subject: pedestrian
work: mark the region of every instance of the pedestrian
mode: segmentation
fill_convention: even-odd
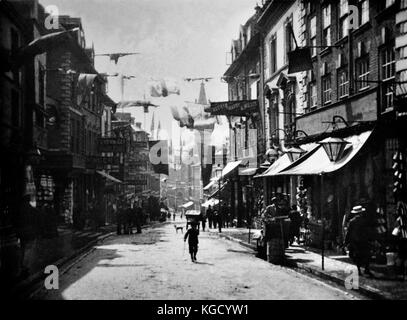
[[[121,235],[122,233],[123,226],[124,220],[123,222],[124,212],[124,206],[123,202],[119,200],[119,202],[117,208],[116,215],[117,231],[117,235]]]
[[[125,214],[125,233],[130,235],[131,234],[132,234],[133,213],[133,211],[129,203],[127,201],[126,206],[126,208],[124,212]]]
[[[199,231],[196,227],[196,223],[191,223],[191,227],[186,233],[184,237],[184,241],[185,243],[188,237],[189,252],[191,256],[191,260],[192,262],[196,262],[197,260],[196,256],[198,251],[198,247],[199,239],[198,241]]]
[[[217,228],[218,214],[218,210],[216,209],[214,209],[212,218],[213,228],[215,229]]]
[[[175,221],[176,214],[174,210],[172,216],[173,214],[173,221]]]
[[[141,204],[135,204],[135,219],[136,231],[138,234],[142,233],[141,224],[142,226],[142,218],[143,214]]]
[[[222,219],[221,218],[222,227],[225,227],[225,224],[228,229],[229,227],[229,213],[228,206],[224,203],[221,208],[221,213],[220,215]]]
[[[34,248],[36,244],[36,240],[38,236],[39,228],[39,224],[38,220],[39,216],[38,210],[33,207],[30,202],[32,197],[28,194],[23,196],[22,201],[17,214],[15,222],[16,227],[17,235],[20,241],[20,251],[19,260],[20,275],[23,279],[29,275],[29,271],[24,263],[24,259],[27,252],[30,248]]]
[[[345,243],[348,247],[349,251],[349,255],[354,262],[356,263],[359,274],[361,273],[361,267],[364,266],[365,268],[364,273],[371,276],[370,267],[370,252],[371,228],[366,216],[366,209],[361,206],[354,206],[351,212],[354,216],[349,222],[349,224],[345,240]]]
[[[209,204],[207,211],[206,210],[206,215],[208,220],[209,226],[209,228],[212,228],[213,216],[213,211],[210,205]]]
[[[222,210],[222,208],[220,212],[218,212],[217,218],[217,222],[219,233],[223,232],[222,231],[221,229],[223,225],[223,221]]]
[[[302,220],[299,212],[297,209],[296,205],[292,205],[289,215],[290,220],[289,233],[289,242],[291,246],[293,244],[296,239],[297,243],[299,241],[300,229]]]
[[[206,223],[206,221],[207,219],[205,214],[203,214],[201,219],[202,225],[202,230],[205,231]]]

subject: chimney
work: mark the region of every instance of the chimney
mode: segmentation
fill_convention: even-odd
[[[136,122],[135,124],[137,129],[140,129],[141,131],[141,127],[142,123],[140,122]]]

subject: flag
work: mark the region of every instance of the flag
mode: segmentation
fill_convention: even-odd
[[[166,97],[171,94],[175,94],[180,95],[180,90],[176,82],[172,80],[168,79],[161,79],[157,80],[151,80],[148,84],[150,91],[150,95],[153,97]]]
[[[194,129],[201,130],[214,130],[214,128],[216,120],[214,118],[210,118],[208,119],[202,119],[194,121],[194,126],[193,124]]]
[[[177,109],[177,107],[173,106],[170,107],[172,115],[174,119],[174,120],[179,121],[180,121],[180,115]]]
[[[13,58],[14,64],[17,67],[21,65],[27,60],[35,56],[49,51],[68,42],[73,40],[73,35],[79,31],[79,28],[75,28],[70,30],[51,33],[43,36],[41,36],[35,39],[27,45],[19,49],[16,54]]]
[[[158,105],[153,104],[149,101],[141,100],[134,100],[130,101],[120,101],[117,105],[117,109],[125,108],[138,107],[142,107],[146,108],[151,107],[158,107]]]

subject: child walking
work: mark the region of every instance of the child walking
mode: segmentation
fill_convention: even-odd
[[[196,256],[198,249],[198,242],[199,230],[197,230],[196,225],[194,222],[192,225],[191,223],[191,228],[187,231],[184,237],[184,242],[188,239],[189,248],[189,252],[191,256],[191,260],[192,262],[196,262],[197,261]]]

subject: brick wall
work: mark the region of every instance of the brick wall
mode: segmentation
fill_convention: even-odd
[[[332,115],[337,114],[342,115],[351,122],[354,120],[376,120],[377,111],[380,106],[377,95],[378,83],[370,83],[368,88],[374,90],[367,90],[365,94],[357,91],[355,82],[354,97],[340,99],[338,95],[338,79],[337,60],[340,53],[344,54],[346,67],[349,62],[349,49],[348,36],[342,39],[338,39],[339,31],[337,1],[331,3],[331,44],[342,46],[339,48],[326,48],[316,49],[319,54],[313,61],[313,70],[315,77],[318,90],[318,105],[316,110],[306,110],[309,114],[298,119],[299,128],[309,133],[320,133],[326,129],[326,125],[322,126],[314,121],[321,120],[328,121],[332,120]],[[384,27],[388,28],[394,35],[395,25],[394,14],[380,14],[380,10],[376,2],[370,1],[369,16],[369,21],[352,32],[352,37],[353,69],[352,73],[356,79],[355,61],[358,51],[358,43],[363,42],[369,55],[369,70],[370,68],[369,80],[377,81],[381,79],[380,68],[380,54],[383,44],[381,39],[382,29]],[[328,67],[331,81],[332,95],[331,103],[323,106],[322,80],[321,66],[325,63]],[[317,28],[317,46],[323,45],[322,40],[322,8],[320,4],[316,4]],[[310,82],[309,76],[304,78],[304,85]],[[303,41],[307,38],[307,32],[304,32]],[[303,15],[304,20],[309,19],[309,15]],[[304,99],[304,109],[309,102]],[[319,115],[316,113],[327,113]],[[308,128],[309,132],[304,129]],[[304,27],[307,23],[303,23]]]

